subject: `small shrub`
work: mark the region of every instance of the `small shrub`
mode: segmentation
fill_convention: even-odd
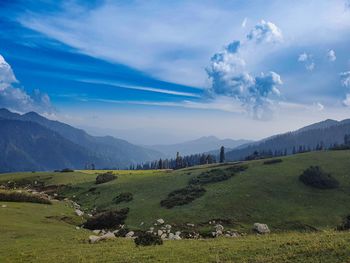
[[[271,159],[273,160],[268,160],[263,162],[264,165],[268,165],[273,164],[280,163],[284,160],[280,159]]]
[[[132,193],[126,192],[124,193],[122,193],[117,196],[113,199],[116,204],[118,204],[122,202],[131,202],[129,201],[133,200],[133,196]]]
[[[0,191],[0,201],[11,202],[25,202],[36,203],[47,204],[51,204],[51,201],[41,196],[27,193],[23,192],[11,191]]]
[[[339,182],[329,174],[324,172],[320,167],[316,166],[311,166],[303,172],[303,173],[299,178],[304,184],[309,186],[321,189],[331,189],[338,188],[339,186]]]
[[[193,177],[189,182],[189,184],[206,184],[218,182],[223,181],[229,179],[232,175],[233,174],[228,174],[223,171],[224,170],[218,169],[213,169],[213,170],[205,172],[202,173],[197,176]]]
[[[201,184],[205,184],[214,183],[227,180],[237,173],[245,170],[248,168],[245,166],[234,166],[224,169],[213,169],[202,173],[197,176],[193,177],[189,182],[189,184],[197,184],[195,185]]]
[[[155,235],[151,233],[145,232],[140,232],[138,236],[134,241],[137,247],[138,246],[148,246],[157,245],[161,245],[163,244],[163,240],[158,236]]]
[[[69,168],[65,168],[59,171],[62,173],[73,172],[75,171]]]
[[[84,227],[91,230],[100,229],[110,229],[122,224],[123,224],[127,217],[129,210],[128,208],[124,208],[120,210],[112,210],[100,213],[91,218],[88,219],[84,225]]]
[[[176,190],[170,193],[167,198],[161,201],[160,205],[167,208],[171,208],[175,206],[179,206],[187,204],[200,197],[204,194],[206,190],[202,187],[199,185],[190,185],[186,187],[185,188]]]
[[[118,177],[112,174],[114,173],[110,171],[111,172],[102,173],[104,174],[99,174],[96,178],[96,184],[100,184],[108,182],[116,179]]]

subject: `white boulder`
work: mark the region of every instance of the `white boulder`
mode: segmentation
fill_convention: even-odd
[[[161,225],[165,223],[164,219],[160,219],[162,218],[158,219],[155,221],[159,224],[161,224]]]
[[[270,233],[270,231],[267,225],[265,224],[258,223],[254,223],[253,229],[258,233],[261,234],[266,234]]]
[[[134,235],[134,233],[135,232],[131,231],[129,232],[124,236],[127,238],[132,238]]]
[[[75,211],[76,215],[81,217],[82,216],[84,215],[84,212],[78,209],[75,209]]]

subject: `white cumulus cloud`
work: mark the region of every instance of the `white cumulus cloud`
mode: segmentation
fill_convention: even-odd
[[[316,65],[314,61],[313,62],[313,57],[312,55],[305,52],[302,52],[298,57],[298,62],[303,63],[307,71],[312,71],[314,70]]]
[[[336,61],[336,54],[334,50],[332,49],[327,52],[327,57],[330,62],[332,62]]]
[[[254,41],[257,43],[270,43],[279,42],[283,41],[283,37],[282,32],[275,24],[271,22],[267,22],[263,20],[261,22],[255,25],[255,26],[250,32],[247,36],[247,39],[250,40]]]
[[[8,109],[20,112],[36,111],[40,113],[46,114],[50,114],[54,111],[52,106],[48,95],[40,92],[41,91],[36,88],[30,96],[24,89],[20,88],[19,83],[15,76],[11,67],[6,61],[3,56],[0,55],[0,108],[8,108]]]
[[[231,97],[242,105],[254,118],[263,119],[268,118],[273,108],[275,102],[280,95],[280,91],[278,88],[282,83],[281,76],[275,72],[272,71],[255,76],[247,69],[247,64],[240,50],[244,49],[244,54],[257,45],[276,43],[276,39],[283,39],[277,26],[271,26],[272,23],[263,21],[257,24],[247,37],[244,45],[239,41],[235,41],[226,46],[223,51],[216,53],[211,59],[209,67],[206,68],[211,85],[208,92],[213,95],[222,95]],[[274,41],[273,35],[278,36]],[[255,45],[247,45],[247,43],[252,43]]]

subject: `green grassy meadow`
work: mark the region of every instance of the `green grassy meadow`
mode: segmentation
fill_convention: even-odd
[[[238,164],[212,165],[199,166],[175,171],[112,171],[118,176],[117,180],[98,185],[94,184],[97,174],[106,171],[77,171],[69,173],[44,172],[4,174],[0,174],[0,183],[26,179],[42,181],[47,185],[66,185],[59,194],[79,203],[87,213],[94,208],[104,209],[128,207],[130,210],[125,224],[131,229],[148,229],[159,217],[180,230],[188,223],[195,224],[198,230],[210,228],[209,221],[221,220],[226,229],[238,230],[248,235],[238,238],[223,238],[199,240],[166,241],[163,246],[156,247],[136,248],[132,240],[122,239],[94,244],[88,244],[87,239],[91,232],[83,229],[74,229],[83,220],[75,216],[72,209],[66,201],[58,201],[51,205],[24,203],[0,202],[0,205],[7,204],[7,208],[0,208],[0,262],[172,262],[350,262],[350,233],[333,231],[350,212],[350,151],[321,151],[294,155],[282,158],[283,162],[264,166],[264,160],[245,162],[248,168],[225,181],[205,185],[206,193],[189,204],[168,209],[160,206],[160,201],[173,191],[185,187],[191,178],[211,169],[223,169]],[[298,180],[299,175],[311,165],[318,165],[340,182],[339,189],[321,190],[306,186]],[[252,233],[252,225],[256,222],[265,223],[270,227],[272,234],[265,236],[257,236]],[[112,199],[123,192],[133,193],[133,201],[116,204]]]

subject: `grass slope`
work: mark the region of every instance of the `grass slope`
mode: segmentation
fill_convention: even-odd
[[[204,240],[194,240],[166,241],[163,246],[149,247],[136,247],[131,239],[121,239],[89,245],[86,241],[90,232],[82,229],[76,230],[74,224],[79,223],[79,219],[74,216],[71,208],[67,206],[65,202],[56,202],[52,205],[21,203],[10,203],[0,202],[1,205],[8,205],[0,210],[0,262],[33,262],[37,263],[46,262],[146,262],[191,262],[195,263],[214,262],[281,262],[285,263],[292,262],[328,262],[337,263],[350,261],[350,232],[338,232],[329,231],[314,233],[291,233],[273,234],[266,236],[256,236],[252,235],[235,239],[223,238]]]
[[[281,230],[302,230],[307,229],[311,226],[320,229],[334,228],[341,223],[343,218],[350,214],[350,151],[325,151],[300,154],[282,158],[283,162],[270,165],[263,165],[264,160],[247,162],[248,169],[225,181],[205,185],[206,193],[201,197],[186,205],[167,209],[160,206],[160,201],[166,198],[170,192],[186,187],[190,179],[203,172],[212,169],[225,169],[233,165],[213,166],[202,166],[175,171],[113,171],[118,175],[118,179],[101,185],[95,185],[96,171],[80,171],[72,173],[28,173],[6,174],[0,175],[0,181],[17,180],[24,178],[38,178],[48,184],[68,184],[72,187],[66,190],[63,194],[75,200],[85,208],[116,208],[129,207],[130,211],[126,223],[130,228],[149,228],[157,218],[164,218],[168,223],[180,225],[187,223],[203,223],[213,219],[227,219],[233,222],[229,227],[248,232],[254,222],[267,223],[273,232]],[[327,172],[332,174],[340,183],[339,189],[326,190],[314,189],[303,184],[298,178],[302,171],[312,165],[317,165]],[[122,192],[132,193],[134,199],[129,202],[117,204],[112,200]],[[93,191],[88,191],[93,187],[97,188]],[[146,223],[140,227],[141,222]]]

